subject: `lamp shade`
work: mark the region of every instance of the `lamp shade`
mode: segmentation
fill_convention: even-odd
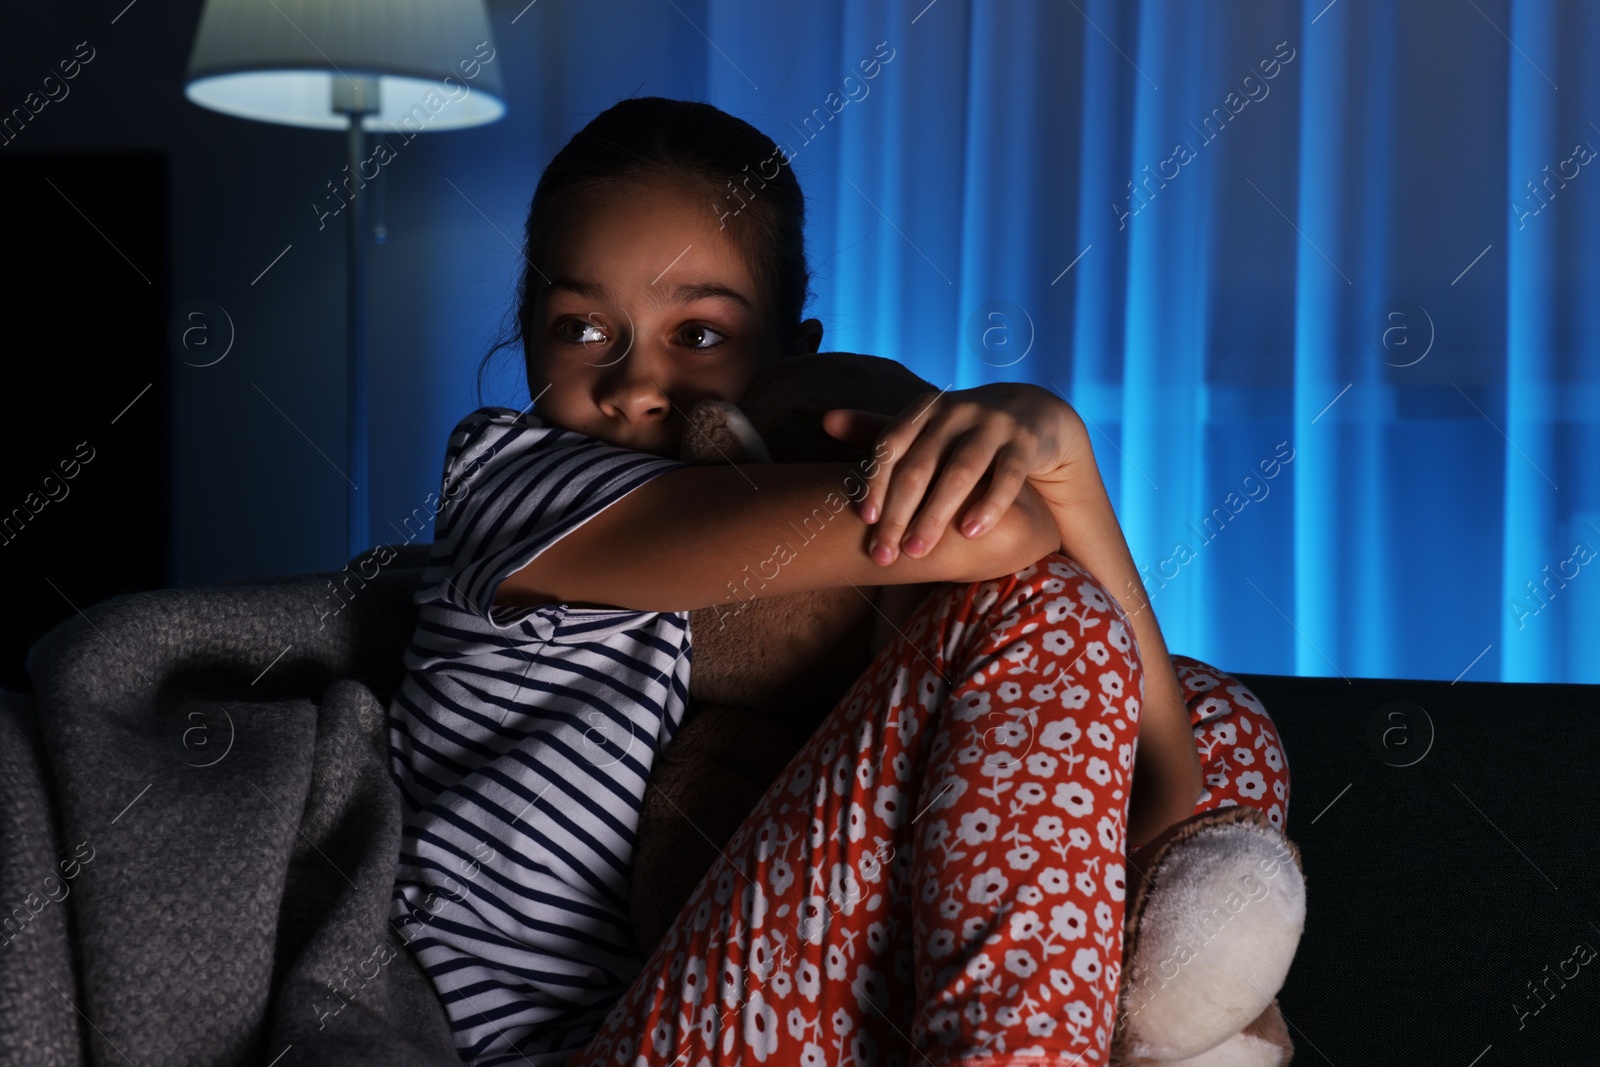
[[[483,0],[205,0],[188,67],[185,96],[200,106],[248,119],[326,129],[349,129],[349,118],[332,106],[336,90],[369,79],[377,79],[379,109],[363,116],[362,127],[370,131],[401,129],[435,131],[473,126],[497,120],[505,111],[503,83]]]

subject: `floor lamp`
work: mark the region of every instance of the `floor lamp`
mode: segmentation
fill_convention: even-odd
[[[374,168],[381,174],[383,144],[368,159],[365,132],[393,132],[408,140],[417,133],[458,129],[495,121],[505,112],[504,93],[484,0],[205,0],[188,66],[184,95],[200,106],[246,119],[348,132],[348,173],[340,182],[340,200],[347,194],[347,364],[348,544],[351,559],[368,550],[367,507],[360,495],[368,474],[366,290],[366,196],[356,194]]]

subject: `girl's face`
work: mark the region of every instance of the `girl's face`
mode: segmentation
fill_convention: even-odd
[[[781,336],[730,229],[720,229],[707,198],[667,184],[629,190],[569,212],[551,225],[539,264],[538,290],[526,345],[533,408],[545,422],[631,449],[676,458],[689,409],[707,397],[737,402],[751,383],[789,344],[813,353],[821,342],[822,326],[815,318],[799,324],[792,339]]]

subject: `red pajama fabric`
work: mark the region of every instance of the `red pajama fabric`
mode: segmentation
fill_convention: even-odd
[[[938,589],[848,691],[739,828],[626,994],[569,1067],[742,1064],[776,1067],[1106,1064],[1121,973],[1127,806],[1142,692],[1142,670],[1129,620],[1103,587],[1067,556],[1055,552],[1008,577]],[[1195,811],[1233,804],[1256,806],[1284,828],[1290,775],[1272,719],[1250,691],[1227,674],[1189,657],[1176,656],[1207,787]]]

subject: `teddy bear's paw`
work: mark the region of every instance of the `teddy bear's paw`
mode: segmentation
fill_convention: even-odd
[[[1119,1040],[1130,1060],[1206,1064],[1235,1062],[1193,1058],[1228,1043],[1265,1010],[1283,984],[1305,926],[1305,889],[1301,869],[1284,851],[1293,846],[1263,818],[1246,818],[1237,811],[1232,819],[1197,820],[1193,828],[1157,857],[1148,872],[1150,884],[1139,918],[1136,947],[1126,966],[1120,1001]]]
[[[687,414],[688,423],[681,438],[679,458],[685,462],[699,464],[721,462],[772,462],[769,450],[749,419],[734,403],[708,398],[698,402]]]

